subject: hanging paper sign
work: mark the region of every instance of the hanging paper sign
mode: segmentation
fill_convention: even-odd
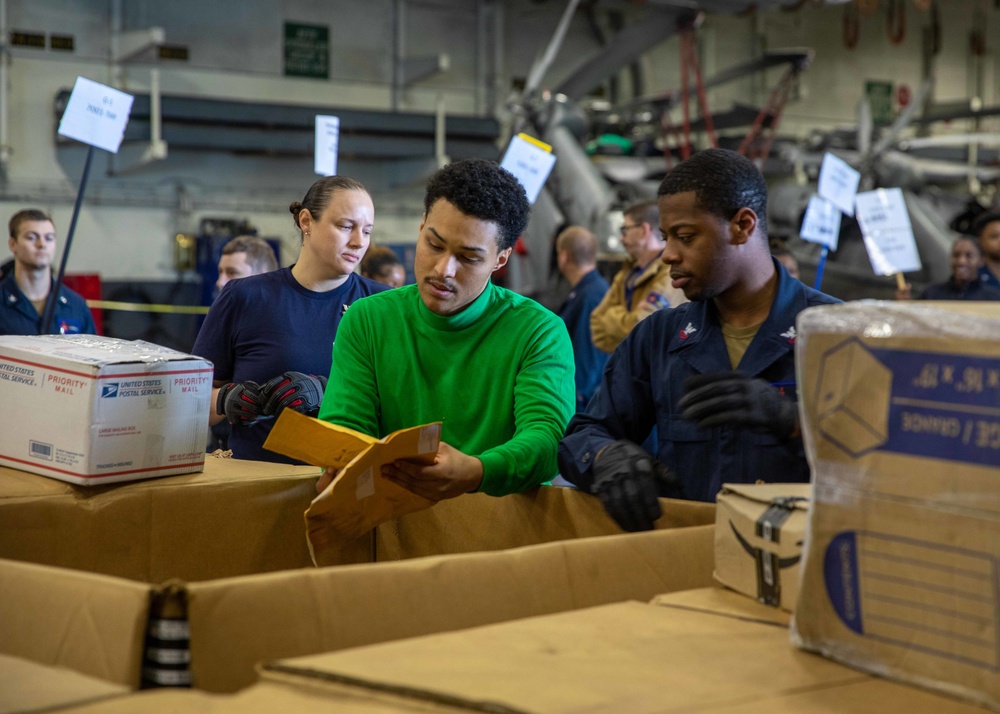
[[[838,243],[841,219],[841,213],[832,203],[814,194],[810,199],[799,234],[802,239],[826,246],[832,251],[836,251]]]
[[[898,187],[856,194],[857,218],[861,228],[865,244],[874,271],[878,276],[917,271],[922,269],[903,193]]]
[[[314,170],[316,174],[323,176],[333,176],[337,174],[337,164],[339,140],[339,116],[315,115],[315,147]]]
[[[522,132],[513,138],[501,162],[501,167],[507,170],[517,178],[525,189],[529,202],[533,204],[536,200],[556,161],[555,155],[551,153],[550,146]]]
[[[58,129],[58,134],[65,136],[113,153],[117,153],[121,144],[128,121],[134,98],[133,96],[82,77],[78,77],[72,91]]]
[[[850,216],[854,216],[855,197],[860,180],[860,173],[841,159],[830,153],[826,153],[822,161],[818,183],[818,190],[819,196],[831,202],[842,212]]]

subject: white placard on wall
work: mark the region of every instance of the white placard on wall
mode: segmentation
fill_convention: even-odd
[[[134,100],[133,96],[82,77],[78,77],[72,91],[58,129],[59,134],[117,154],[121,144]]]
[[[322,176],[333,176],[337,174],[337,166],[339,139],[339,129],[340,121],[338,116],[316,115],[315,120],[315,136],[314,169],[315,173]]]

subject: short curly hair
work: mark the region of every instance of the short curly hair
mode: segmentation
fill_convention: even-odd
[[[482,220],[495,223],[499,227],[498,242],[500,250],[512,248],[528,223],[531,207],[523,187],[514,175],[502,168],[495,162],[482,159],[469,159],[450,163],[433,174],[427,183],[424,205],[425,212],[429,213],[432,206],[440,199],[445,199],[464,214]]]
[[[972,225],[973,236],[981,237],[986,227],[991,223],[996,222],[1000,222],[1000,213],[992,212],[985,212],[976,217]]]
[[[723,149],[707,149],[697,153],[669,171],[659,186],[658,197],[695,191],[697,207],[728,221],[732,219],[741,208],[748,207],[757,215],[757,225],[762,235],[767,235],[767,185],[761,172],[751,160],[734,151]]]

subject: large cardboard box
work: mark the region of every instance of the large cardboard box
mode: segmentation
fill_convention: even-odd
[[[142,341],[127,341],[89,335],[65,336],[7,336],[0,336],[0,404],[5,405],[5,422],[0,434],[0,464],[78,484],[109,483],[198,471],[203,467],[213,369],[209,361]],[[8,405],[21,405],[15,411]]]
[[[362,704],[379,711],[474,711],[618,714],[725,712],[731,714],[834,712],[854,714],[883,714],[888,711],[927,714],[971,714],[979,709],[955,700],[872,677],[790,646],[786,628],[745,618],[627,602],[266,664],[262,667],[264,684],[284,685],[290,693],[326,698],[331,709],[344,705],[344,711],[364,711]],[[746,605],[766,614],[778,612],[746,600]],[[259,686],[245,692],[248,698]]]
[[[870,302],[806,310],[798,320],[797,368],[806,447],[813,471],[814,487],[800,595],[794,619],[794,636],[800,645],[872,672],[934,688],[1000,708],[1000,338],[1000,310],[990,304],[904,304]]]
[[[0,558],[44,564],[127,578],[147,583],[159,583],[172,578],[196,580],[235,576],[311,566],[304,534],[303,513],[314,496],[319,468],[208,457],[203,472],[136,482],[93,487],[75,485],[0,466]],[[369,562],[372,558],[371,542],[356,543],[353,562]]]
[[[717,498],[714,577],[719,582],[764,604],[792,611],[798,595],[799,567],[803,545],[808,500],[811,492],[810,484],[725,484]]]
[[[0,557],[21,559],[0,562],[0,652],[126,684],[185,684],[216,691],[233,691],[252,683],[257,662],[634,598],[647,599],[659,592],[696,587],[710,583],[713,505],[666,501],[660,530],[638,535],[623,535],[595,498],[571,489],[549,487],[503,499],[471,494],[388,523],[354,545],[352,560],[360,565],[315,569],[308,566],[303,514],[313,495],[319,469],[209,458],[204,473],[95,489],[78,487],[19,472],[0,471]]]

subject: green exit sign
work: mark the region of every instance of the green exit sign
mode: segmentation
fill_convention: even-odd
[[[329,79],[329,30],[327,26],[320,26],[286,22],[284,26],[284,76]]]
[[[872,119],[875,124],[888,124],[892,122],[894,117],[893,104],[893,82],[868,80],[865,84],[865,94],[870,106]]]

